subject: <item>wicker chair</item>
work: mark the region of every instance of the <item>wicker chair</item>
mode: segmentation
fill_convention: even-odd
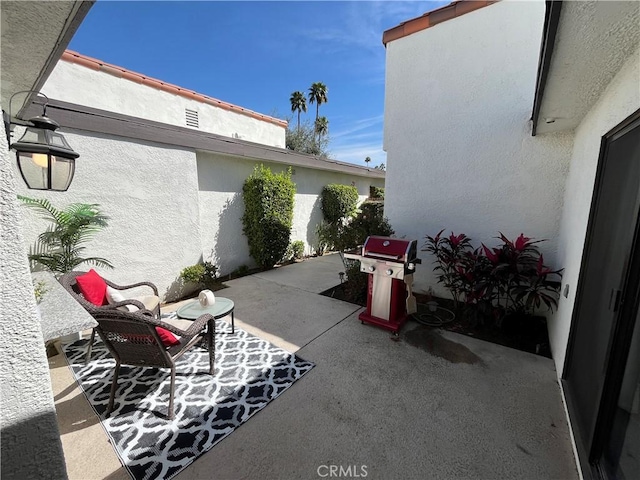
[[[147,311],[156,319],[160,319],[160,300],[157,287],[152,282],[139,282],[134,284],[121,286],[103,278],[107,285],[117,290],[126,290],[138,287],[146,286],[151,288],[155,295],[128,299],[124,301],[102,306],[98,306],[86,300],[79,290],[76,280],[77,277],[85,274],[87,272],[77,271],[71,271],[62,276],[59,281],[68,292],[93,316],[97,313],[106,309],[113,310],[130,305],[137,307],[141,311]],[[95,328],[92,332],[90,341],[88,347],[85,361],[88,363],[90,359],[96,331]]]
[[[83,272],[71,272],[61,277],[60,282],[71,295],[78,300],[97,321],[98,325],[95,329],[116,361],[116,363],[106,415],[109,416],[113,409],[120,368],[122,364],[135,366],[171,368],[170,396],[168,410],[168,418],[173,419],[174,415],[175,361],[202,339],[206,338],[209,355],[209,374],[214,375],[215,346],[214,342],[215,328],[215,320],[211,315],[205,314],[197,318],[186,331],[158,319],[159,307],[157,312],[145,309],[141,303],[134,300],[103,306],[96,306],[85,300],[77,289],[75,278]],[[155,328],[156,326],[164,328],[181,337],[179,344],[169,347],[164,346]],[[123,304],[134,304],[141,309],[134,312],[123,311],[116,309]],[[108,284],[116,288],[115,284],[107,281]],[[134,286],[150,284],[143,282]]]
[[[151,366],[170,368],[171,372],[170,394],[168,410],[168,419],[174,419],[175,361],[200,340],[206,337],[209,354],[209,373],[213,375],[214,371],[215,343],[214,345],[215,325],[214,319],[210,314],[205,314],[196,319],[185,332],[169,324],[157,320],[143,312],[124,312],[116,310],[103,310],[95,314],[95,318],[99,325],[96,330],[116,361],[116,365],[113,377],[107,413],[107,417],[112,412],[121,364],[147,367]],[[161,326],[182,337],[179,344],[168,348],[163,345],[154,326]]]

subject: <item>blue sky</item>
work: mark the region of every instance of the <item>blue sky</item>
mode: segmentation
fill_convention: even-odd
[[[381,40],[383,31],[449,2],[402,1],[256,2],[241,1],[229,2],[135,2],[97,1],[72,39],[69,49],[262,113],[284,117],[291,115],[289,99],[294,90],[306,92],[312,83],[319,81],[327,84],[329,102],[320,107],[320,114],[329,118],[330,155],[338,160],[364,165],[364,157],[372,157],[372,166],[387,161],[382,147],[385,53]],[[316,107],[312,105],[303,119],[314,120]]]

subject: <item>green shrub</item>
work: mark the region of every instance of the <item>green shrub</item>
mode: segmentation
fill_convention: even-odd
[[[384,200],[385,190],[383,187],[370,186],[370,198],[375,199]]]
[[[305,246],[303,240],[296,240],[288,246],[282,261],[289,261],[294,259],[298,260],[303,258],[304,254],[304,248]]]
[[[302,259],[304,256],[304,251],[305,245],[303,241],[301,240],[297,240],[293,242],[292,242],[291,246],[293,255],[292,255],[294,259]]]
[[[316,225],[316,229],[315,231],[317,239],[317,243],[315,249],[316,255],[321,256],[331,247],[331,243],[329,240],[329,231],[330,226],[324,221]]]
[[[384,204],[376,202],[364,202],[360,207],[360,211],[355,218],[341,229],[335,244],[336,248],[343,250],[348,250],[363,244],[367,237],[372,235],[389,236],[395,233],[388,221],[383,215]]]
[[[236,269],[233,274],[238,277],[240,277],[244,276],[248,274],[250,270],[248,266],[243,264]]]
[[[346,269],[347,280],[344,286],[344,293],[347,300],[353,303],[361,304],[366,304],[368,283],[368,274],[360,271],[361,266],[359,261],[353,261]]]
[[[197,264],[190,266],[186,267],[182,270],[180,274],[180,278],[186,282],[199,284],[201,280],[204,275],[205,270],[203,264]]]
[[[183,281],[196,284],[201,287],[210,288],[214,287],[218,283],[217,274],[217,267],[213,263],[206,261],[208,262],[201,263],[186,267],[180,272],[180,277]]]
[[[342,226],[337,224],[331,224],[324,221],[316,226],[316,232],[318,239],[318,246],[315,252],[321,255],[327,250],[331,250],[335,249],[338,242],[339,235],[342,229]]]
[[[372,235],[389,236],[395,233],[388,221],[383,215],[384,203],[367,201],[362,204],[356,217],[344,222],[340,222],[333,224],[323,222],[317,226],[316,231],[318,238],[318,244],[326,249],[330,249],[344,251],[352,249],[363,244],[367,237]]]
[[[283,257],[288,247],[293,218],[293,213],[295,190],[295,185],[291,178],[291,170],[275,174],[267,167],[261,165],[256,167],[253,173],[245,182],[243,186],[243,197],[245,205],[245,211],[242,218],[243,224],[243,232],[247,237],[251,256],[262,268],[271,268]]]
[[[321,208],[326,221],[331,224],[336,224],[353,215],[357,210],[357,204],[359,198],[357,188],[353,186],[334,184],[324,186],[321,197]]]

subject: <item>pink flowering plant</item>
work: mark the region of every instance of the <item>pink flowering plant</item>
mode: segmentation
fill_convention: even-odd
[[[497,239],[501,241],[498,246],[491,248],[483,244],[479,248],[473,249],[470,238],[463,234],[443,236],[444,229],[434,237],[426,236],[426,241],[422,250],[434,254],[434,270],[438,275],[438,279],[451,293],[455,303],[462,302],[468,306],[475,307],[474,311],[484,317],[492,316],[499,325],[506,315],[517,314],[533,314],[535,310],[544,306],[551,311],[557,307],[562,270],[554,270],[544,264],[544,259],[537,246],[542,240],[535,240],[520,234],[515,240],[511,240],[501,233]]]

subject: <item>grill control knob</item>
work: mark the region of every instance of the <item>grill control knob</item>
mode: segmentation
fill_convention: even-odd
[[[386,269],[386,274],[390,276],[393,274],[393,270],[392,269],[388,269],[387,271]]]
[[[369,271],[374,272],[375,270],[375,266],[370,266],[369,269]]]

